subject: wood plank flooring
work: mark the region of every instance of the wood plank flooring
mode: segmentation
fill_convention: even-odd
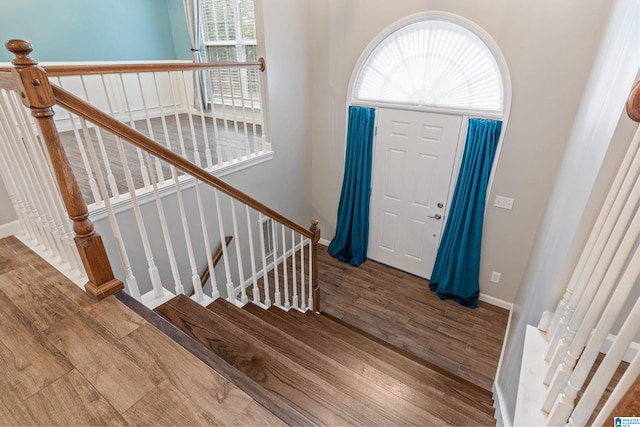
[[[173,115],[165,116],[166,134],[161,117],[153,118],[148,121],[138,120],[134,122],[136,129],[147,136],[151,136],[159,143],[182,155],[182,146],[186,158],[195,164],[195,146],[197,148],[202,165],[206,166],[206,148],[203,128],[200,116],[191,116],[194,126],[190,126],[189,114],[179,114],[178,119]],[[214,128],[213,119],[206,118],[206,131],[213,165],[246,155],[248,146],[251,153],[263,150],[261,125],[257,125],[255,138],[253,126],[249,124],[246,137],[243,122],[237,122],[238,132],[236,133],[234,123],[229,120],[226,127],[223,120],[218,119]],[[107,188],[108,188],[106,163],[108,163],[120,194],[128,193],[124,167],[113,135],[103,130],[99,132],[99,137],[103,141],[104,153],[100,148],[98,141],[98,132],[92,127],[89,132]],[[87,205],[95,202],[81,152],[74,131],[60,132],[60,138]],[[134,146],[127,142],[123,142],[123,149],[128,167],[136,189],[144,187],[140,156]],[[171,178],[171,173],[167,164],[161,161],[161,165],[165,179]],[[150,172],[154,168],[146,163],[146,157],[142,154],[142,164]],[[87,159],[90,155],[86,147],[87,141],[82,137]],[[218,147],[220,151],[220,158],[218,158]],[[93,174],[97,171],[92,166]],[[184,173],[178,171],[179,176]]]
[[[321,311],[374,336],[484,388],[490,390],[494,380],[508,319],[508,311],[481,301],[478,309],[467,309],[451,301],[442,301],[428,289],[428,281],[371,260],[365,262],[357,268],[337,260],[329,255],[325,246],[320,245],[318,257]]]
[[[0,425],[284,425],[282,421],[225,378],[210,368],[113,297],[96,302],[15,238],[0,239]]]
[[[386,346],[371,340],[361,334],[324,316],[309,312],[303,314],[294,310],[286,312],[274,307],[267,311],[251,304],[240,309],[222,299],[216,300],[205,309],[184,296],[178,296],[154,310],[179,328],[264,387],[287,402],[315,424],[326,425],[494,425],[491,392],[424,362],[419,363]]]

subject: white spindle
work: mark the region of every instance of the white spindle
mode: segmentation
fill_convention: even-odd
[[[245,147],[245,155],[247,159],[250,157],[251,151],[249,143],[247,114],[245,105],[244,84],[240,81],[239,85],[240,91],[240,98],[242,117],[243,128]],[[241,81],[243,74],[244,76],[244,80],[247,81],[247,75],[246,70],[242,70],[238,69],[238,74],[239,72]]]
[[[136,128],[135,120],[133,116],[133,111],[130,105],[126,87],[123,74],[119,74],[119,78],[125,103],[125,108],[127,111],[129,118],[129,124],[133,129],[137,129]],[[140,148],[136,147],[135,150],[138,156],[138,160],[141,174],[143,181],[144,188],[149,189],[150,185],[149,172],[145,163],[142,151]]]
[[[212,98],[211,106],[211,110],[213,121],[213,127],[215,143],[216,155],[217,159],[216,164],[217,166],[221,166],[224,162],[222,147],[218,125],[218,121],[216,111],[215,103]]]
[[[54,248],[55,244],[47,226],[47,220],[39,208],[39,201],[37,198],[38,185],[35,179],[35,172],[25,152],[25,148],[24,144],[14,143],[8,146],[12,159],[12,164],[18,164],[17,170],[20,172],[21,178],[26,184],[26,189],[25,193],[30,218],[34,225],[33,229],[35,232],[33,236],[40,245],[47,251],[56,256]],[[7,128],[10,134],[9,141],[22,141],[22,135],[20,135],[15,125],[16,121],[13,116],[9,115],[12,111],[3,95],[0,99],[0,113],[2,113],[3,121],[9,124]]]
[[[151,139],[155,140],[153,128],[146,100],[145,91],[144,91],[140,75],[140,73],[137,73],[137,79],[143,105],[148,132]],[[154,167],[156,171],[157,180],[160,185],[163,185],[165,181],[164,175],[159,158],[154,157]],[[148,168],[151,169],[152,165],[148,162]],[[155,75],[153,72],[153,76],[155,79]],[[161,105],[161,102],[158,103]]]
[[[176,295],[185,293],[184,287],[181,281],[177,262],[165,216],[162,200],[158,191],[158,184],[155,177],[152,173],[150,177],[161,227],[172,274]],[[152,167],[152,163],[149,153],[145,152],[147,163],[150,169]]]
[[[205,147],[205,157],[207,168],[210,169],[213,167],[208,131],[206,123],[204,101],[201,95],[207,86],[201,81],[200,77],[204,78],[204,71],[194,71],[193,74],[196,90],[195,96],[198,100],[199,112]],[[215,117],[214,119],[214,127],[215,125]]]
[[[313,308],[313,262],[312,243],[310,239],[308,241],[308,250],[309,264],[308,262],[309,267],[308,280],[308,307],[311,311]]]
[[[219,292],[215,278],[214,266],[212,260],[211,242],[210,241],[208,229],[206,222],[206,217],[204,209],[198,181],[196,181],[194,186],[195,188],[196,197],[202,232],[204,246],[207,259],[207,263],[212,281],[212,295],[213,299],[217,299],[219,296]],[[224,235],[221,242],[224,246]]]
[[[258,134],[257,133],[257,126],[256,111],[254,103],[253,91],[251,88],[249,82],[249,87],[250,107],[252,126],[253,154],[257,154],[259,151],[257,147]],[[246,73],[249,75],[255,72],[255,70],[250,70]]]
[[[625,371],[622,377],[605,403],[592,425],[595,426],[602,426],[609,422],[615,408],[640,375],[640,352],[637,352],[631,363]]]
[[[187,105],[187,114],[191,135],[193,145],[194,155],[194,162],[198,167],[202,167],[201,159],[198,147],[197,138],[196,139],[195,129],[192,116],[189,105]],[[180,79],[182,83],[183,89],[185,94],[188,93],[187,89],[185,76],[185,72],[183,72]]]
[[[181,121],[179,115],[179,106],[177,101],[176,92],[177,92],[174,88],[174,82],[170,75],[170,85],[171,97],[173,101],[174,118],[176,123],[176,127],[182,158],[188,159],[184,137],[182,129]]]
[[[231,92],[230,96],[231,100],[231,111],[233,120],[234,128],[234,134],[233,138],[235,142],[236,151],[236,155],[234,159],[235,162],[239,161],[242,157],[241,144],[240,146],[239,136],[238,123],[236,107],[235,96],[233,92],[233,85],[234,87],[233,78],[231,73],[231,69],[226,69],[231,85]],[[237,84],[241,84],[239,80]]]
[[[275,220],[271,220],[271,232],[273,248],[273,255],[274,281],[274,287],[275,293],[274,295],[275,305],[281,306],[281,297],[279,276],[278,265],[278,243],[277,245],[278,238],[276,233],[276,229],[277,229]]]
[[[305,264],[304,257],[304,236],[300,235],[300,254],[301,262],[300,260],[301,268],[300,276],[301,282],[301,305],[300,309],[305,312],[306,308],[305,292],[306,294],[305,281]]]
[[[214,193],[219,231],[221,242],[225,272],[227,283],[226,281],[227,295],[227,300],[235,303],[235,291],[231,275],[230,265],[227,247],[225,243],[225,235],[221,210],[218,191],[217,189],[214,189]]]
[[[262,260],[263,284],[265,297],[264,306],[271,307],[270,292],[268,277],[268,272],[266,258],[265,246],[264,225],[262,213],[259,213],[259,230],[261,250]]]
[[[292,287],[293,291],[292,300],[292,305],[295,309],[299,308],[298,291],[297,277],[296,254],[296,249],[295,234],[294,230],[291,230],[292,252]]]
[[[112,197],[117,198],[119,197],[119,191],[116,183],[115,178],[111,169],[109,158],[105,149],[100,128],[96,126],[94,129],[105,168],[107,176],[107,180],[110,188]],[[85,76],[80,76],[80,78],[86,100],[90,103],[91,102],[84,77]]]
[[[227,109],[225,99],[224,88],[221,75],[222,73],[219,69],[213,72],[217,75],[219,84],[221,101],[221,105],[220,109],[222,113],[222,117],[224,129],[224,140],[227,141],[230,137],[227,118],[226,109]],[[229,144],[225,144],[224,147],[227,153],[226,160],[229,164],[233,162],[233,158]],[[219,144],[223,143],[219,138],[218,143]]]
[[[589,384],[572,414],[570,419],[569,424],[575,426],[584,426],[595,409],[606,388],[618,367],[631,343],[632,339],[640,328],[640,299],[639,297],[616,337],[613,343]]]
[[[288,310],[291,306],[289,296],[288,272],[287,259],[287,252],[286,237],[285,228],[284,224],[281,225],[282,237],[282,241],[283,263],[283,283],[285,298],[284,308]]]
[[[596,244],[598,237],[603,232],[604,226],[619,193],[624,194],[621,190],[623,186],[627,181],[626,177],[630,177],[632,181],[637,176],[640,169],[640,127],[636,132],[628,149],[601,210],[593,227],[584,249],[573,272],[568,284],[566,290],[555,311],[547,331],[547,339],[551,339],[558,329],[558,325],[562,316],[564,316],[567,305],[575,289],[578,280],[587,263],[593,249]]]
[[[129,257],[124,244],[121,232],[113,210],[108,192],[93,145],[93,142],[87,129],[84,119],[80,119],[84,136],[91,161],[95,169],[99,188],[102,194],[108,219],[123,267],[125,275],[125,280],[129,294],[137,300],[141,302],[141,295],[137,280],[133,272]]]
[[[640,210],[635,215],[628,229],[626,221],[622,220],[617,224],[604,252],[605,253],[611,252],[610,256],[603,255],[596,268],[583,298],[569,324],[565,336],[560,342],[557,353],[551,363],[544,384],[551,384],[543,409],[549,411],[558,394],[564,387],[590,335],[592,330],[599,318],[611,292],[627,260],[628,255],[633,249],[640,234]],[[636,190],[640,193],[640,180],[638,180]],[[614,239],[615,234],[625,234]],[[620,244],[619,237],[624,237]],[[620,233],[615,232],[620,228]]]
[[[240,244],[239,237],[234,199],[232,198],[230,199],[232,214],[233,224],[233,228],[236,251],[236,255],[238,267],[240,288],[241,290],[241,300],[242,304],[246,304],[248,300],[244,284],[244,273],[242,261],[242,252]]]
[[[635,251],[610,299],[608,304],[577,364],[568,381],[563,393],[559,395],[550,413],[550,419],[554,422],[566,422],[572,410],[576,396],[581,389],[610,330],[619,313],[619,309],[623,305],[640,274],[640,246]]]
[[[164,292],[158,270],[154,260],[152,249],[149,241],[144,219],[141,212],[136,193],[134,184],[120,137],[116,137],[116,143],[120,157],[128,187],[135,216],[147,261],[149,273],[154,292],[155,298],[159,299],[164,296]]]
[[[59,237],[55,241],[59,244],[63,260],[68,263],[71,270],[81,272],[83,268],[73,239],[73,235],[66,212],[58,193],[56,183],[49,166],[48,156],[38,142],[37,136],[27,114],[27,111],[12,98],[17,119],[20,115],[19,123],[22,129],[26,149],[36,171],[42,194],[43,207],[47,214],[51,231]]]
[[[254,243],[252,235],[252,222],[250,213],[250,209],[248,205],[246,205],[247,229],[248,233],[248,237],[250,252],[250,256],[252,276],[252,299],[255,304],[260,304],[260,291],[257,282],[256,261],[254,247]]]

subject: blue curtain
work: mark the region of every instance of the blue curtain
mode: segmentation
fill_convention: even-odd
[[[329,254],[343,262],[348,262],[356,267],[366,260],[368,242],[369,220],[369,209],[371,186],[372,158],[373,142],[375,119],[375,109],[356,106],[349,106],[349,115],[344,176],[337,217],[337,227],[336,234],[329,246],[328,250]]]
[[[443,236],[437,253],[434,267],[430,280],[430,289],[436,292],[441,299],[452,299],[465,307],[474,308],[478,307],[480,257],[481,243],[486,194],[489,178],[501,130],[502,122],[488,119],[470,119],[468,133],[461,166]]]

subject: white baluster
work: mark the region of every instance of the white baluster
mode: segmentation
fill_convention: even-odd
[[[139,287],[131,266],[130,260],[125,247],[119,226],[117,222],[115,214],[113,210],[108,192],[93,145],[93,142],[89,133],[84,119],[80,119],[80,121],[91,161],[95,169],[99,188],[102,194],[105,205],[106,212],[116,245],[120,259],[122,263],[125,275],[125,280],[129,294],[137,300],[142,301]]]
[[[199,100],[198,103],[201,121],[201,125],[202,129],[205,147],[205,156],[207,168],[210,169],[213,167],[212,158],[208,133],[205,116],[205,108],[202,97],[201,93],[206,89],[206,85],[201,85],[200,75],[204,77],[203,73],[206,71],[194,71],[193,74],[194,81],[196,82],[196,98]],[[215,125],[215,116],[214,118],[214,127]]]
[[[120,157],[128,187],[135,216],[147,261],[149,273],[154,292],[155,298],[160,299],[164,297],[164,291],[156,264],[155,263],[144,220],[138,202],[134,184],[120,137],[116,137],[116,144]]]
[[[308,250],[309,264],[308,262],[309,267],[308,280],[308,307],[311,311],[313,308],[313,262],[312,243],[310,239],[308,241]]]
[[[251,264],[253,289],[252,294],[252,299],[255,304],[259,304],[261,300],[259,288],[257,282],[256,264],[255,259],[254,243],[252,235],[252,223],[249,206],[246,204],[247,227],[250,252],[250,258]]]
[[[227,69],[227,71],[231,85],[231,92],[230,96],[231,100],[231,111],[232,115],[234,127],[234,138],[236,150],[236,155],[233,161],[240,161],[242,157],[241,145],[240,144],[239,137],[238,122],[236,108],[235,95],[233,92],[233,88],[234,86],[232,74],[230,69]]]
[[[153,128],[150,117],[146,100],[145,92],[143,88],[140,73],[137,73],[136,75],[143,105],[148,132],[151,139],[155,140]],[[165,180],[161,165],[159,158],[154,157],[154,167],[156,171],[157,180],[160,185],[164,185]],[[148,163],[148,168],[151,169],[152,165]],[[155,72],[153,76],[155,80]],[[158,103],[161,105],[161,102]],[[159,93],[158,96],[159,99]]]
[[[263,220],[263,217],[261,213],[259,213],[259,230],[260,240],[262,259],[263,284],[265,297],[265,301],[264,303],[266,307],[271,307],[270,292],[268,277],[268,272],[266,259],[265,244]]]
[[[273,257],[274,279],[274,288],[275,292],[274,296],[275,304],[276,305],[281,307],[281,297],[279,276],[278,265],[278,246],[277,242],[278,240],[276,230],[276,224],[275,220],[271,220],[271,232],[273,247]]]
[[[265,77],[264,73],[260,73],[258,81],[259,85],[260,93],[260,98],[261,106],[260,111],[261,115],[262,137],[262,152],[271,152],[272,150],[271,144],[269,140],[269,132],[268,125],[269,124],[267,107],[265,109],[263,104],[268,99],[266,95],[266,84],[262,81],[267,78]]]
[[[175,288],[176,295],[181,294],[185,294],[184,286],[181,282],[179,271],[171,238],[167,224],[162,199],[158,191],[158,184],[154,175],[152,173],[150,177],[161,227],[166,247]],[[145,154],[148,166],[152,168],[152,163],[150,155],[146,152]]]
[[[564,388],[573,369],[592,331],[625,264],[640,234],[640,210],[635,215],[627,231],[627,220],[621,216],[621,221],[617,224],[604,252],[603,257],[599,261],[582,300],[568,327],[564,337],[558,347],[558,353],[554,356],[545,380],[545,384],[551,384],[542,410],[549,411],[559,392]],[[640,180],[638,180],[633,190],[640,192]],[[556,373],[556,369],[562,360],[563,364]],[[632,210],[633,206],[625,206],[625,210]],[[624,234],[621,244],[619,242],[620,234]],[[595,290],[599,284],[600,286],[595,295]],[[611,256],[605,256],[609,252]]]
[[[212,260],[212,254],[211,247],[204,209],[198,181],[196,180],[194,184],[202,232],[206,256],[207,258],[207,263],[212,281],[212,295],[213,299],[219,298],[219,292],[215,278],[214,266]],[[224,236],[220,243],[224,244]]]
[[[151,182],[149,179],[149,171],[147,170],[147,166],[144,161],[144,157],[140,148],[136,147],[136,152],[138,155],[138,162],[140,165],[140,173],[142,176],[142,181],[144,188],[149,189],[151,186]],[[129,103],[129,96],[127,96],[127,87],[124,83],[124,78],[122,74],[120,74],[120,84],[122,88],[122,94],[124,98],[125,107],[129,116],[129,126],[136,130],[136,122],[133,118],[133,112]],[[133,190],[136,189],[134,184]],[[103,80],[104,82],[104,76],[102,76]],[[108,95],[106,99],[109,99]],[[111,109],[111,106],[108,107]],[[131,192],[131,189],[128,190]],[[106,92],[106,86],[105,89]]]
[[[568,383],[554,405],[550,413],[550,419],[562,423],[566,422],[572,409],[577,394],[581,389],[610,330],[619,313],[619,308],[623,305],[640,274],[640,246],[635,251],[610,299],[608,304],[577,364],[569,379]]]
[[[214,133],[215,145],[217,160],[216,165],[221,166],[224,162],[222,147],[218,126],[218,122],[215,104],[216,104],[212,98],[211,106],[211,110],[213,121],[213,125],[212,125]],[[211,94],[211,95],[213,99],[213,94]]]
[[[288,273],[287,258],[288,256],[287,251],[286,238],[285,227],[283,223],[281,226],[282,233],[283,257],[284,284],[285,301],[284,308],[288,310],[291,306],[289,295]]]
[[[224,147],[227,155],[226,160],[229,164],[233,162],[234,158],[231,154],[231,148],[227,142],[230,137],[227,118],[226,109],[227,109],[225,100],[224,89],[220,69],[213,72],[218,76],[219,88],[220,88],[221,106],[222,117],[224,129]],[[222,144],[223,141],[219,139],[217,144]]]
[[[300,308],[302,311],[306,311],[307,307],[306,308],[305,292],[306,294],[305,279],[305,266],[304,257],[304,236],[300,235],[300,254],[301,262],[300,260],[301,268],[300,276],[301,282],[301,301],[302,303]]]
[[[20,172],[21,178],[27,185],[27,189],[25,192],[29,217],[33,224],[34,235],[33,236],[41,247],[55,256],[54,249],[55,244],[51,235],[47,229],[47,220],[39,209],[39,203],[36,197],[37,189],[37,185],[34,179],[35,173],[30,163],[26,154],[24,145],[17,142],[23,140],[16,127],[16,119],[10,115],[11,109],[3,95],[0,100],[2,118],[3,122],[9,124],[5,127],[8,132],[10,141],[15,142],[8,146],[11,157],[11,162],[18,165],[18,169]]]
[[[584,249],[572,274],[565,292],[554,313],[547,331],[547,339],[551,339],[558,329],[558,325],[565,312],[568,303],[573,293],[578,280],[587,263],[589,257],[604,227],[605,222],[609,215],[620,191],[628,176],[633,182],[633,177],[637,176],[640,169],[640,154],[639,150],[640,144],[640,129],[638,129],[634,136],[616,176],[601,210],[593,227]]]
[[[72,271],[82,272],[83,268],[71,234],[65,230],[65,225],[69,228],[69,221],[59,196],[56,185],[47,156],[38,142],[37,136],[27,115],[27,111],[18,104],[14,97],[13,104],[16,117],[20,116],[20,125],[23,133],[25,145],[38,176],[39,186],[41,190],[43,207],[49,220],[49,225],[51,233],[58,236],[56,242],[59,248],[63,261],[67,263]],[[71,242],[67,241],[71,237]]]
[[[173,101],[174,117],[176,124],[176,128],[178,135],[179,143],[182,157],[188,160],[184,138],[181,122],[179,115],[179,108],[177,99],[176,95],[176,91],[174,88],[174,84],[173,79],[169,76],[170,83],[169,87],[171,92],[171,97]]]
[[[249,143],[248,128],[248,124],[245,104],[244,85],[241,80],[239,85],[240,91],[240,98],[242,117],[243,128],[245,147],[245,158],[247,159],[250,157],[251,151]],[[247,80],[246,76],[247,76],[246,70],[242,70],[238,69],[238,73],[242,76],[244,73],[244,80]]]
[[[592,425],[595,426],[602,426],[609,422],[615,408],[625,395],[640,375],[640,352],[637,352],[631,363],[625,371],[622,377],[605,403]]]
[[[592,279],[596,268],[599,264],[599,260],[604,256],[610,259],[613,246],[609,243],[612,238],[619,242],[620,236],[625,231],[618,225],[622,220],[626,225],[633,212],[634,206],[640,198],[640,191],[636,183],[640,169],[640,151],[637,152],[634,164],[627,175],[618,195],[615,200],[601,231],[588,258],[584,269],[580,275],[565,311],[554,334],[545,359],[551,361],[557,345],[564,336],[566,329],[570,322],[582,298],[587,288],[589,293],[593,292],[592,286],[596,286],[600,283]]]
[[[94,129],[103,161],[105,168],[107,176],[107,180],[110,188],[112,197],[117,199],[119,196],[119,191],[116,183],[115,178],[112,172],[110,162],[105,149],[100,128],[96,126]],[[84,76],[80,76],[80,78],[83,89],[84,94],[87,102],[91,103]]]
[[[298,291],[297,276],[296,255],[296,251],[295,234],[294,230],[291,230],[292,250],[292,287],[293,291],[292,300],[292,306],[297,309],[299,308]]]
[[[200,154],[199,152],[197,140],[190,106],[187,104],[187,115],[190,128],[192,141],[193,145],[194,155],[194,161],[197,166],[202,167]],[[184,92],[186,94],[188,93],[185,78],[185,72],[183,72],[180,80],[181,80]]]
[[[257,142],[258,138],[257,129],[256,108],[255,110],[253,91],[249,85],[250,108],[252,127],[253,151],[251,154],[258,154]],[[257,70],[248,70],[247,75],[252,73],[257,72]],[[259,81],[259,75],[257,79]],[[259,98],[257,102],[260,102]]]
[[[225,243],[225,235],[222,216],[221,212],[221,208],[219,198],[218,190],[214,189],[215,204],[216,204],[217,219],[219,228],[219,233],[221,240],[222,251],[226,277],[227,296],[227,300],[235,303],[235,291],[231,275],[231,273],[227,247]]]
[[[230,199],[231,205],[233,224],[233,228],[236,251],[237,262],[238,266],[239,278],[241,293],[241,300],[242,304],[246,304],[248,301],[248,299],[245,288],[245,283],[244,273],[241,255],[242,251],[240,246],[238,229],[237,224],[237,220],[235,207],[235,203],[233,198]]]
[[[613,343],[589,384],[572,414],[568,424],[575,426],[581,426],[585,425],[590,417],[623,358],[633,338],[640,328],[640,298],[638,298],[634,306],[625,321],[616,338]]]

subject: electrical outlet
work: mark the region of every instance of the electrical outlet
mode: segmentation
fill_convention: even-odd
[[[490,278],[491,282],[495,283],[499,283],[501,278],[501,273],[493,271]]]
[[[506,197],[500,196],[496,196],[494,206],[503,209],[512,210],[513,208],[514,200],[515,199]]]

